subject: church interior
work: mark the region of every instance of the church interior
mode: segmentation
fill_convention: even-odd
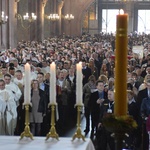
[[[0,140],[1,150],[34,149],[38,150],[45,149],[60,149],[73,150],[77,148],[81,150],[146,150],[150,149],[150,105],[149,101],[150,81],[150,0],[0,0]],[[107,121],[107,115],[111,117]],[[123,14],[120,13],[123,9]]]

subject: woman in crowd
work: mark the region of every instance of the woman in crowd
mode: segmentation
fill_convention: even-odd
[[[32,83],[31,95],[31,99],[32,105],[30,115],[31,131],[33,135],[38,136],[40,136],[41,132],[41,124],[43,121],[43,117],[46,113],[46,106],[47,108],[45,101],[45,97],[44,90],[43,92],[40,88],[39,90],[39,85],[38,80],[33,80]]]

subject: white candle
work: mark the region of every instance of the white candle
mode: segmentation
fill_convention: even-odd
[[[30,77],[31,79],[30,70],[30,64],[26,63],[25,66],[25,81],[24,94],[24,104],[30,104],[31,98],[31,82]]]
[[[76,105],[83,105],[82,100],[83,91],[82,93],[83,90],[82,89],[82,81],[83,77],[82,72],[82,64],[80,61],[76,66]]]
[[[4,19],[4,12],[2,10],[2,15],[1,16],[3,21]]]
[[[50,66],[50,104],[56,104],[56,66],[55,62],[52,62]]]

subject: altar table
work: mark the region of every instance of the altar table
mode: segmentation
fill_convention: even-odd
[[[46,141],[46,137],[34,137],[34,140],[32,140],[29,138],[24,137],[22,140],[18,140],[21,138],[18,136],[0,136],[0,150],[95,150],[95,149],[91,140],[88,138],[85,139],[85,143],[82,139],[76,139],[73,141],[72,142],[72,138],[66,138],[60,137],[58,142],[56,139],[50,138]]]

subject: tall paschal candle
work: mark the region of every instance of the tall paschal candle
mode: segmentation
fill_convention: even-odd
[[[116,42],[115,59],[115,99],[114,114],[117,116],[122,116],[127,115],[127,53],[128,39],[127,35],[128,25],[128,14],[124,14],[123,10],[120,10],[120,12],[117,16],[116,31]]]

